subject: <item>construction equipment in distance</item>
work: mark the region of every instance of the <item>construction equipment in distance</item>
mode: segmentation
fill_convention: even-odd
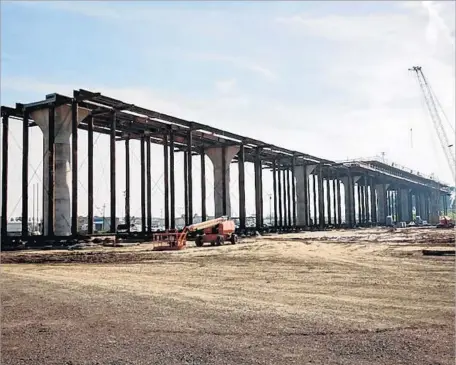
[[[420,66],[414,66],[408,70],[415,72],[421,89],[430,115],[442,149],[446,159],[454,181],[456,178],[455,165],[456,167],[456,159],[454,153],[453,143],[450,144],[449,139],[445,131],[440,114],[436,105],[440,106],[441,113],[445,115],[438,99],[433,93],[431,88]],[[454,128],[450,125],[450,126],[454,133]]]
[[[442,149],[454,181],[456,180],[456,160],[454,150],[454,143],[450,143],[449,139],[442,122],[441,114],[443,115],[454,135],[455,129],[446,116],[442,107],[438,99],[434,93],[422,70],[422,67],[418,66],[414,66],[408,70],[415,72],[430,115]],[[436,227],[443,228],[449,228],[454,227],[454,222],[451,218],[444,216],[439,216],[439,223]],[[450,203],[453,207],[455,197],[452,193]]]
[[[235,233],[235,225],[234,221],[230,220],[225,217],[221,217],[213,220],[197,224],[189,227],[194,229],[192,230],[199,230],[203,229],[203,234],[197,235],[195,239],[195,243],[197,247],[202,247],[204,243],[211,243],[212,246],[216,245],[220,245],[227,241],[231,242],[231,244],[236,244],[238,240],[238,237]],[[208,225],[203,225],[203,223],[211,223]],[[199,226],[196,229],[192,226]]]
[[[154,247],[154,250],[179,250],[185,248],[187,243],[187,234],[190,232],[195,232],[199,230],[203,230],[203,233],[196,236],[195,242],[198,247],[202,247],[205,242],[209,242],[213,245],[220,245],[227,241],[231,242],[233,244],[237,243],[238,239],[237,235],[235,233],[235,225],[233,221],[226,218],[228,217],[222,217],[194,224],[193,224],[184,228],[182,232],[177,232],[169,231],[162,233],[153,234],[153,241],[163,243],[162,245]]]
[[[454,220],[452,218],[445,216],[441,216],[439,220],[439,225],[438,223],[437,228],[454,228],[455,226]]]

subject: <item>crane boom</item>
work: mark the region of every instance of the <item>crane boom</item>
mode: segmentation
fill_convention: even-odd
[[[453,145],[449,141],[446,133],[444,129],[442,121],[439,113],[437,109],[436,102],[435,98],[420,66],[414,66],[408,70],[415,72],[421,89],[425,99],[426,104],[436,131],[440,144],[452,174],[453,181],[456,181],[456,174],[455,170],[456,160],[454,152]]]

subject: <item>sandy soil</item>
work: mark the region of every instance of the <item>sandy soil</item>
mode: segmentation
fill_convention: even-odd
[[[313,232],[257,238],[234,246],[192,248],[178,252],[154,252],[146,245],[130,248],[93,250],[89,252],[36,252],[2,253],[2,321],[1,356],[2,364],[308,364],[454,364],[454,257],[423,257],[420,250],[428,247],[445,249],[454,244],[454,232],[442,230],[399,230],[391,233],[384,229],[366,229],[354,231]]]

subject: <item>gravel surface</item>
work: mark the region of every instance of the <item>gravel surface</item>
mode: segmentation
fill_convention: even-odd
[[[429,232],[429,240],[411,239],[409,231],[401,242],[398,233],[372,229],[342,232],[308,233],[265,237],[243,244],[211,248],[194,248],[177,252],[152,252],[146,247],[89,252],[87,256],[99,258],[95,261],[81,260],[80,252],[36,252],[2,253],[2,314],[1,363],[6,364],[263,364],[430,364],[454,364],[454,257],[423,257],[420,253],[423,248],[445,246],[444,231]],[[29,264],[5,264],[5,262],[36,262]],[[68,255],[77,255],[72,264]]]

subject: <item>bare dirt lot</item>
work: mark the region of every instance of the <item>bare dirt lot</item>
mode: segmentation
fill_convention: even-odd
[[[311,232],[249,239],[235,246],[192,248],[178,252],[152,252],[148,245],[126,248],[106,248],[74,252],[69,251],[13,252],[2,253],[2,317],[1,364],[333,364],[454,364],[455,347],[454,342],[454,256],[422,256],[423,248],[446,249],[454,245],[454,230],[414,229],[389,232],[385,229],[366,229],[354,231]]]

